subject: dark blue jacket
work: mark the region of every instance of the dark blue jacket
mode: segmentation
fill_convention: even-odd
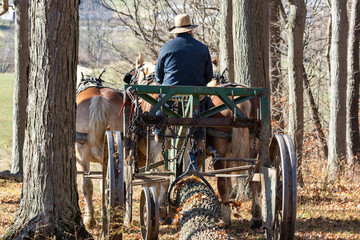
[[[207,46],[193,38],[190,34],[186,33],[180,34],[174,39],[164,44],[160,50],[155,72],[156,81],[161,84],[166,85],[176,85],[199,86],[204,86],[211,81],[213,74],[212,63],[209,51]]]

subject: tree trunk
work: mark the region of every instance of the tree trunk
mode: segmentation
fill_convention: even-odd
[[[329,133],[328,146],[329,150],[328,161],[328,172],[330,180],[334,180],[335,176],[339,169],[339,162],[345,158],[346,152],[346,98],[347,66],[347,44],[348,24],[346,6],[348,1],[338,0],[332,0],[331,3],[332,25],[332,32],[330,56],[331,72],[330,106],[330,114]]]
[[[269,85],[266,85],[266,87],[270,87],[269,83],[270,75],[269,77],[270,69],[269,70],[270,63],[270,59],[269,55],[270,49],[270,23],[270,1],[268,0],[262,0],[262,14],[263,30],[263,34],[264,54],[264,60],[265,78],[265,82]]]
[[[28,12],[29,8],[29,1],[14,1],[16,22],[15,25],[15,72],[14,91],[13,100],[13,131],[12,154],[11,174],[22,174],[23,170],[23,149],[25,129],[26,119],[27,86],[28,82],[29,52],[29,22],[28,20],[29,16]]]
[[[266,81],[265,73],[264,54],[264,46],[263,41],[264,37],[263,32],[263,13],[262,8],[263,4],[263,0],[253,0],[251,1],[243,0],[233,1],[233,31],[234,53],[235,77],[235,82],[247,85],[250,87],[268,87],[269,85]],[[270,111],[263,115],[263,120],[269,123],[262,125],[260,137],[260,157],[264,165],[269,164],[269,155],[268,148],[271,131],[270,120]],[[237,190],[233,193],[238,196],[245,192],[243,179],[238,179],[237,187],[233,187]],[[269,109],[269,105],[264,107]]]
[[[90,237],[82,223],[81,214],[78,204],[78,197],[76,185],[76,164],[74,148],[75,142],[75,96],[76,70],[78,46],[78,9],[79,1],[40,0],[31,2],[31,46],[30,57],[31,61],[29,85],[29,99],[28,104],[27,127],[25,134],[24,155],[24,180],[22,188],[22,196],[19,208],[12,225],[5,234],[4,239],[46,238],[67,239],[85,239]]]
[[[263,32],[262,19],[262,0],[253,0],[251,1],[239,0],[233,2],[233,32],[234,50],[235,82],[247,85],[253,87],[266,87],[267,85],[265,77],[264,59],[263,38],[262,30]]]
[[[360,154],[360,148],[359,119],[358,115],[359,113],[359,84],[360,80],[359,57],[359,49],[360,27],[360,0],[354,0],[352,5],[349,34],[348,59],[348,67],[347,98],[347,102],[346,106],[347,110],[346,128],[347,158],[347,162],[348,168],[354,165],[355,161],[355,157]]]
[[[328,153],[328,148],[326,138],[324,133],[323,130],[318,109],[318,107],[315,102],[312,92],[309,79],[305,70],[304,66],[303,65],[304,81],[304,88],[308,103],[310,107],[310,112],[312,120],[314,124],[314,131],[316,131],[318,137],[325,156],[327,159]]]
[[[294,140],[298,167],[298,178],[301,184],[303,182],[301,170],[302,158],[303,136],[304,119],[303,106],[303,41],[306,13],[306,6],[303,0],[293,0],[288,2],[290,10],[287,27],[288,45],[288,61],[289,83],[289,132]]]
[[[280,100],[283,96],[283,84],[281,80],[281,50],[280,52],[281,37],[280,8],[281,0],[272,0],[270,7],[270,48],[269,52],[270,58],[269,69],[270,67],[269,79],[270,84],[272,100],[272,118],[277,124],[273,131],[277,133],[280,133],[284,131],[285,126],[283,114],[283,106]]]
[[[327,35],[326,48],[326,52],[325,54],[327,62],[327,74],[329,79],[331,79],[331,70],[330,51],[331,45],[332,31],[331,27],[332,25],[332,21],[331,14],[328,21],[327,30]],[[331,87],[331,85],[328,80],[328,89],[332,88]]]
[[[219,56],[220,66],[219,71],[222,72],[228,65],[229,69],[227,72],[227,77],[230,82],[234,82],[234,55],[233,46],[232,23],[232,0],[221,0],[220,3],[220,45]]]

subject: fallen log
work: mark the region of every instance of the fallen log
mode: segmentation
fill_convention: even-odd
[[[212,190],[207,187],[203,182],[194,177],[192,177],[178,183],[176,190],[177,194],[178,214],[175,218],[175,222],[180,228],[180,240],[201,239],[230,239],[226,231],[222,226],[221,218],[222,214],[221,209],[221,205],[217,197]]]
[[[12,180],[16,182],[22,182],[22,175],[20,174],[15,174],[9,173],[11,172],[7,170],[5,171],[0,172],[0,179],[7,179]]]

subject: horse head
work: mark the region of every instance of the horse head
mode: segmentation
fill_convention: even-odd
[[[214,73],[213,79],[206,85],[209,87],[216,87],[216,86],[228,83],[228,80],[225,74],[229,69],[228,65],[222,72],[216,71]],[[219,59],[217,57],[212,60],[212,63],[214,67],[214,69],[218,67],[219,63]]]
[[[152,85],[156,84],[155,79],[155,70],[156,62],[154,63],[148,62],[144,62],[144,58],[142,54],[139,54],[139,55],[136,60],[135,68],[125,75],[124,80],[127,84],[134,85]]]
[[[77,68],[77,87],[79,86],[81,82],[85,77],[92,76],[93,74],[93,73],[92,69],[84,67],[85,66],[78,65]]]
[[[140,85],[151,85],[156,84],[155,79],[155,64],[150,62],[144,62],[141,67],[137,70],[137,84]]]

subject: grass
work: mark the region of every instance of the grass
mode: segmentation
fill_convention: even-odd
[[[12,106],[13,92],[14,74],[10,73],[2,73],[0,76],[0,113],[1,111],[0,118],[0,170],[4,170],[1,169],[9,166],[11,150],[12,136]]]
[[[1,145],[5,145],[7,147],[11,146],[12,132],[12,112],[13,106],[12,106],[14,79],[14,75],[13,74],[9,74],[5,73],[7,74],[0,74],[0,112],[1,110],[0,119],[0,139]]]

